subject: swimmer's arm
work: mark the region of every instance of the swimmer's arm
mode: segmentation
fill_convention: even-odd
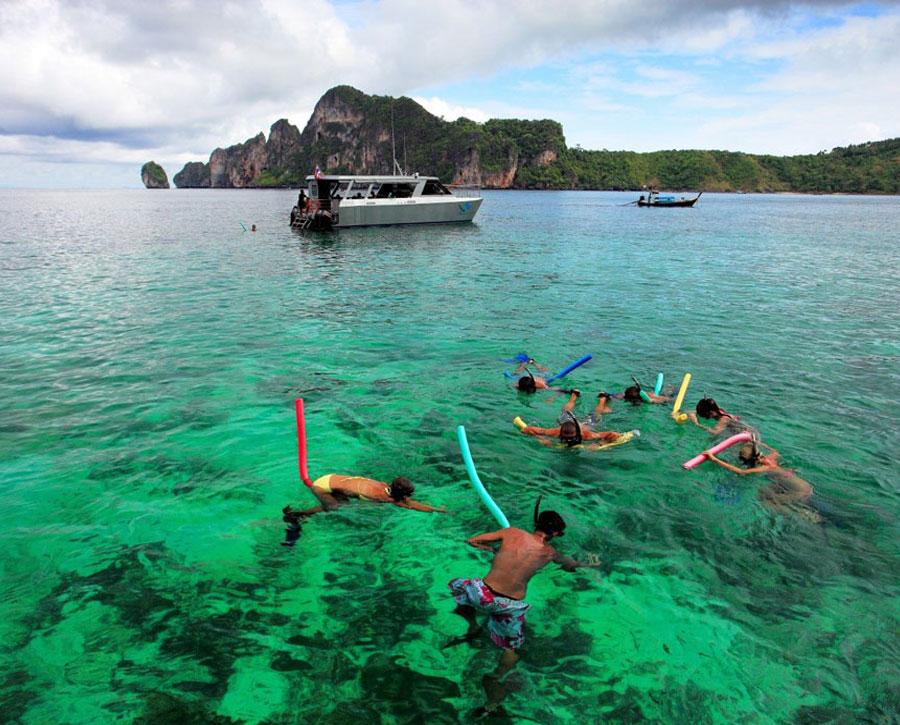
[[[466,540],[466,543],[478,549],[494,552],[494,547],[490,545],[491,542],[502,541],[503,539],[503,530],[499,531],[491,532],[476,536]]]
[[[586,431],[582,430],[582,435],[585,440],[601,440],[605,442],[613,442],[619,439],[622,434],[614,431]]]
[[[741,475],[750,473],[757,472],[757,469],[742,469],[737,467],[718,458],[708,450],[703,452],[706,458],[733,472]]]
[[[774,454],[778,456],[780,456],[780,454],[777,450],[761,441],[757,441],[758,445],[759,445],[765,448]]]
[[[523,434],[535,436],[558,436],[559,432],[559,428],[550,429],[546,429],[533,426],[526,426],[520,430]]]
[[[410,499],[403,501],[396,501],[395,504],[400,507],[423,512],[448,513],[444,506],[437,508],[423,502],[420,502]]]
[[[698,422],[697,417],[695,412],[689,412],[688,416],[692,423],[711,433],[715,433],[713,429]]]
[[[563,570],[572,572],[579,568],[594,567],[602,566],[602,562],[598,560],[587,563],[582,563],[571,557],[561,554],[557,550],[554,554],[552,561],[560,565]]]

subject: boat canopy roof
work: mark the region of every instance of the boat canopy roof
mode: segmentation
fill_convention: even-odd
[[[410,182],[417,182],[423,180],[439,181],[439,177],[433,176],[426,176],[417,174],[411,175],[332,175],[322,174],[318,177],[311,175],[306,176],[306,181],[313,181],[317,179],[323,181],[332,181],[345,182],[354,181],[364,183],[374,183],[378,182],[385,183]]]

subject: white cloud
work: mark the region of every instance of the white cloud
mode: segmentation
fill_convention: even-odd
[[[189,158],[205,160],[214,147],[240,143],[284,116],[302,128],[324,90],[345,83],[372,94],[411,95],[432,112],[449,120],[462,115],[481,122],[491,117],[552,118],[562,121],[569,142],[591,147],[644,149],[663,138],[667,146],[793,153],[900,134],[900,110],[896,85],[900,20],[896,3],[875,3],[880,18],[852,17],[841,0],[796,4],[783,0],[672,0],[666,3],[636,3],[624,0],[532,0],[512,5],[504,0],[447,0],[439,4],[410,0],[372,0],[334,5],[326,0],[254,0],[220,3],[197,0],[7,0],[0,2],[0,140],[7,169],[58,162],[110,163],[155,158],[172,174]],[[477,104],[464,98],[469,84],[479,87]],[[705,113],[700,121],[690,118],[689,110]],[[19,153],[23,164],[9,163]]]

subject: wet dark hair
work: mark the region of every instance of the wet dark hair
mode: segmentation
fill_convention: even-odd
[[[637,386],[631,386],[626,388],[624,392],[624,399],[630,402],[634,405],[641,405],[643,401],[640,395],[640,388]]]
[[[611,400],[613,396],[609,393],[604,391],[600,391],[602,392],[598,392],[598,399],[604,398],[603,399]]]
[[[719,418],[724,413],[718,406],[712,398],[704,397],[696,404],[696,414],[701,417],[706,419],[713,418]]]
[[[754,442],[747,442],[741,446],[739,453],[739,457],[744,464],[748,465],[752,465],[757,462],[760,456],[760,451]]]
[[[540,531],[550,536],[563,536],[566,526],[565,522],[557,512],[551,510],[539,512],[539,509],[542,496],[539,496],[535,505],[533,521],[535,530]]]
[[[396,501],[401,501],[413,495],[415,488],[414,484],[408,479],[404,477],[396,477],[390,484],[388,492],[392,499]]]
[[[536,385],[534,377],[530,371],[526,368],[527,376],[521,376],[517,382],[517,387],[521,392],[530,393],[536,393]]]

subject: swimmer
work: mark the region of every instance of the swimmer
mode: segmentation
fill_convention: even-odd
[[[488,574],[482,578],[456,578],[447,583],[457,604],[454,613],[463,617],[469,625],[466,634],[448,642],[447,647],[473,640],[481,629],[476,614],[488,614],[488,631],[493,642],[503,650],[496,669],[481,681],[487,696],[486,713],[496,710],[508,692],[499,680],[515,666],[519,658],[515,651],[524,643],[526,612],[531,606],[524,600],[530,579],[550,562],[558,563],[565,571],[572,572],[579,568],[603,566],[593,554],[587,564],[561,554],[549,544],[551,540],[564,534],[566,524],[560,515],[553,511],[539,512],[540,496],[534,510],[534,534],[522,529],[511,527],[479,535],[466,540],[470,546],[494,554]]]
[[[708,459],[733,472],[741,475],[757,473],[765,473],[773,482],[758,491],[758,496],[761,502],[777,512],[786,513],[793,513],[816,523],[822,523],[822,517],[809,506],[814,492],[813,487],[806,481],[798,476],[794,470],[782,467],[779,462],[780,454],[777,450],[761,442],[747,442],[739,449],[739,457],[745,468],[739,468],[718,458],[708,450],[703,453]],[[765,448],[770,453],[762,454],[758,446]]]
[[[698,401],[695,412],[691,412],[687,415],[693,423],[714,435],[718,435],[724,432],[735,433],[749,430],[754,431],[750,426],[740,422],[740,417],[726,412],[719,407],[713,399],[705,395],[702,399]],[[711,419],[717,422],[713,428],[699,423],[697,419],[698,416],[707,420]]]
[[[561,388],[553,387],[549,386],[545,377],[534,375],[528,368],[528,364],[533,364],[540,372],[545,374],[550,371],[546,367],[536,364],[531,357],[526,361],[522,361],[513,376],[518,378],[512,386],[518,391],[528,394],[533,394],[538,390],[550,390],[556,392],[562,391]]]
[[[580,395],[580,391],[576,390],[569,391],[570,399],[563,407],[559,420],[560,426],[548,429],[531,426],[521,428],[522,434],[537,436],[543,445],[552,446],[557,445],[559,441],[567,447],[581,445],[586,441],[599,441],[598,444],[584,446],[590,450],[617,441],[623,434],[613,431],[592,431],[592,426],[599,423],[603,413],[603,409],[607,404],[607,399],[598,396],[598,402],[593,412],[583,424],[578,421],[573,412],[575,402]]]
[[[414,484],[404,477],[397,477],[390,484],[365,477],[334,474],[329,474],[314,480],[310,489],[320,502],[319,506],[304,510],[292,509],[289,505],[283,509],[284,521],[298,527],[301,520],[319,512],[334,510],[354,499],[391,504],[403,508],[424,512],[447,513],[445,507],[438,508],[412,499],[415,488]],[[288,546],[299,536],[299,529],[292,530],[288,528]]]
[[[641,396],[642,388],[638,384],[625,389],[623,396],[625,400],[635,406],[640,406],[645,402]],[[649,391],[643,391],[650,399],[650,404],[663,404],[671,401],[671,398],[653,393]]]
[[[256,232],[257,230],[257,226],[254,224],[252,224],[251,229],[252,232]]]

